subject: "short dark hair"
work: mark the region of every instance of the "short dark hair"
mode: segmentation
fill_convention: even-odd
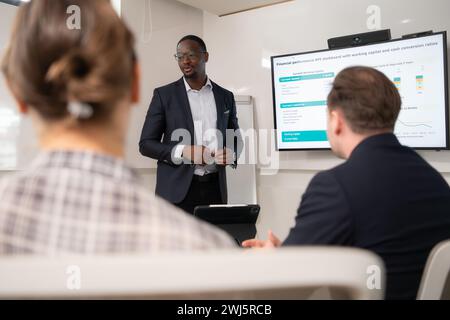
[[[394,130],[395,124],[400,111],[402,102],[398,90],[389,78],[381,72],[373,68],[357,66],[345,69],[338,74],[333,84],[332,89],[328,97],[328,107],[331,109],[340,108],[342,111],[351,128],[354,132],[364,134],[379,130]]]
[[[198,43],[203,51],[206,52],[207,52],[206,44],[205,43],[200,37],[193,35],[186,35],[177,43],[177,47],[182,42],[188,40],[194,41]]]

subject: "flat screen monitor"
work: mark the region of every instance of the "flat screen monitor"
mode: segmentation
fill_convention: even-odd
[[[407,39],[398,39],[375,44],[339,49],[283,55],[271,57],[272,69],[273,99],[277,147],[279,151],[294,150],[317,150],[330,148],[326,133],[327,119],[327,99],[333,80],[340,71],[351,66],[366,66],[373,67],[384,73],[396,86],[402,98],[402,107],[395,128],[395,133],[402,144],[417,149],[431,149],[436,150],[449,149],[448,132],[448,105],[447,48],[446,31],[429,35]]]

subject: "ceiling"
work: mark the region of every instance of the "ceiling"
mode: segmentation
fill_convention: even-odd
[[[186,4],[199,9],[221,16],[232,14],[259,8],[289,1],[294,1],[292,0],[177,0]]]
[[[199,9],[200,9],[219,16],[223,16],[241,12],[259,8],[277,4],[285,2],[294,1],[292,0],[176,0],[178,1]],[[31,0],[0,0],[1,2],[18,6],[22,2],[27,2]],[[113,4],[114,3],[120,2],[116,0],[113,0]]]

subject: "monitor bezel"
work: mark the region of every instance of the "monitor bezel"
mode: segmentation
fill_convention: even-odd
[[[272,87],[273,117],[275,133],[275,143],[276,151],[330,151],[332,148],[279,148],[277,126],[277,113],[275,91],[274,66],[274,60],[279,58],[325,52],[332,52],[352,48],[374,46],[386,43],[390,43],[411,40],[411,38],[398,38],[387,41],[342,48],[326,49],[304,52],[271,56],[271,67]],[[439,151],[450,150],[449,139],[449,99],[448,64],[447,35],[447,31],[442,31],[418,36],[414,39],[430,37],[438,35],[442,35],[443,39],[444,74],[445,94],[445,133],[446,131],[445,147],[411,147],[412,149],[420,151],[420,150],[431,151]]]

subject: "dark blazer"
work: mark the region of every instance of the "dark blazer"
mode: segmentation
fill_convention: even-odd
[[[414,151],[401,145],[393,134],[383,134],[368,138],[358,145],[345,163],[325,172],[320,173],[313,178],[302,198],[295,223],[283,245],[337,245],[357,247],[371,250],[380,256],[384,261],[387,273],[386,299],[415,299],[426,260],[433,246],[442,240],[450,238],[450,189],[443,177]]]
[[[172,203],[181,203],[187,194],[194,174],[195,165],[174,163],[171,158],[176,145],[180,143],[194,145],[194,125],[186,89],[183,78],[179,80],[154,90],[154,94],[144,124],[139,145],[141,154],[148,157],[158,160],[157,173],[156,194]],[[211,81],[217,109],[217,128],[222,134],[224,138],[224,146],[226,146],[226,130],[231,129],[235,130],[239,129],[234,94]],[[222,202],[227,203],[227,187],[225,167],[218,166]],[[191,141],[182,141],[181,137],[175,141],[171,141],[171,135],[178,129],[186,129],[190,132]],[[233,139],[235,143],[235,151],[238,156],[242,148],[242,139],[237,130],[237,137]]]

